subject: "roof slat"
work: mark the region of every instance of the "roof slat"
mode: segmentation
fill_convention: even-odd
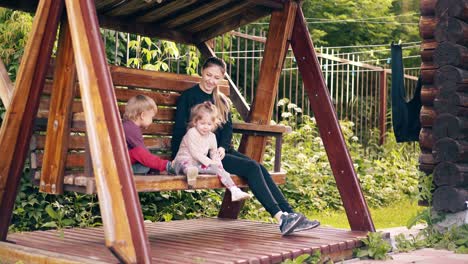
[[[197,0],[188,0],[184,1],[177,1],[169,2],[165,5],[157,8],[143,15],[138,17],[136,20],[138,22],[155,22],[173,15],[176,12],[181,9],[191,5],[197,2]]]

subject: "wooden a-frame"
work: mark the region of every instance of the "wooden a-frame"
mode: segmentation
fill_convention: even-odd
[[[67,129],[66,124],[69,113],[69,105],[73,96],[74,64],[77,72],[85,115],[91,154],[105,232],[106,246],[122,261],[128,263],[151,263],[148,239],[143,224],[143,219],[124,139],[111,78],[106,62],[104,46],[100,36],[96,11],[93,0],[41,0],[38,5],[32,31],[24,55],[28,59],[22,61],[11,101],[0,132],[0,146],[5,149],[0,164],[0,239],[5,240],[32,131],[33,122],[38,110],[39,98],[42,91],[59,21],[65,5],[69,31],[66,23],[62,23],[58,60],[58,65],[63,65],[67,70],[56,69],[54,89],[58,94],[51,105],[51,113],[56,113],[54,122],[60,129],[56,131],[48,130],[47,141],[54,134],[56,147],[50,153],[49,165],[62,150]],[[255,100],[249,114],[249,121],[261,124],[268,122],[272,112],[280,73],[289,44],[293,49],[315,116],[347,214],[351,230],[374,231],[374,226],[364,199],[327,90],[300,5],[292,0],[286,2],[283,9],[273,12]],[[264,150],[265,138],[249,136],[243,139],[241,150],[260,162]],[[219,217],[236,218],[242,205],[229,202],[229,195],[226,195]],[[214,54],[205,43],[195,43],[206,57]],[[72,44],[74,57],[66,57],[66,53],[71,51],[70,40]]]

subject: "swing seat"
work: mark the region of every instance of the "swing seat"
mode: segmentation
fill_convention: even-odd
[[[90,194],[96,193],[96,186],[92,166],[92,158],[89,154],[84,113],[78,88],[72,106],[72,117],[69,125],[70,129],[67,151],[64,156],[65,162],[65,169],[62,175],[46,175],[42,173],[43,161],[51,92],[52,82],[48,79],[41,99],[38,113],[35,123],[35,131],[31,141],[31,167],[33,171],[34,179],[41,187],[41,191],[49,193],[57,194],[60,189]],[[180,93],[200,82],[200,77],[171,73],[159,72],[115,66],[109,66],[112,77],[119,110],[122,115],[126,103],[133,95],[142,94],[152,97],[160,108],[155,118],[157,121],[143,131],[145,143],[151,152],[165,159],[169,159],[171,155],[171,136],[174,120],[176,103]],[[280,169],[282,134],[290,131],[290,127],[279,125],[260,125],[248,123],[233,123],[233,132],[258,136],[271,136],[276,138],[275,169],[271,174],[276,184],[285,184],[286,173]],[[142,192],[177,190],[186,190],[188,187],[185,175],[134,175],[137,191]],[[200,175],[194,189],[205,189],[224,188],[216,175]],[[229,95],[229,86],[227,81],[222,81],[219,88],[224,94]],[[240,177],[233,175],[233,181],[241,187],[247,186],[246,182]],[[49,70],[52,77],[53,65]],[[58,184],[62,184],[62,188],[58,188]],[[63,177],[63,181],[57,181]]]

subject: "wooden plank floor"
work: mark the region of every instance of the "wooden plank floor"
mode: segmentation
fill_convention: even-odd
[[[344,230],[320,227],[315,229],[296,233],[290,236],[281,237],[277,224],[264,223],[244,220],[224,220],[213,218],[203,218],[205,219],[150,223],[146,223],[146,229],[150,240],[153,263],[279,263],[286,259],[295,257],[318,250],[336,261],[350,258],[352,249],[362,245],[359,239],[366,236],[366,232],[356,232]],[[51,261],[42,263],[74,263],[66,258],[76,257],[76,262],[87,260],[91,263],[103,262],[108,263],[119,263],[116,259],[104,245],[104,233],[102,228],[92,228],[82,229],[77,228],[63,230],[63,236],[56,230],[16,233],[10,234],[7,240],[16,244],[0,243],[0,259],[3,254],[8,254],[9,247],[15,247],[15,256],[21,257],[21,250],[26,255],[36,252],[41,255],[49,255],[62,261],[55,262]]]

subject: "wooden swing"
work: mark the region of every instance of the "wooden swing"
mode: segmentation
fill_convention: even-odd
[[[0,168],[0,240],[5,241],[25,159],[32,150],[31,166],[36,170],[35,179],[39,181],[41,191],[58,194],[70,190],[98,194],[104,230],[106,245],[119,260],[128,263],[151,263],[151,253],[137,192],[142,191],[180,190],[187,189],[184,176],[133,176],[121,127],[120,113],[126,100],[137,93],[143,93],[153,98],[162,108],[156,119],[163,122],[153,124],[148,131],[147,145],[162,153],[167,153],[178,94],[198,82],[198,78],[185,75],[147,71],[107,65],[103,43],[99,32],[99,26],[196,45],[204,56],[211,56],[215,54],[206,42],[216,36],[271,14],[271,21],[254,101],[250,109],[228,76],[220,88],[228,94],[246,122],[234,125],[235,132],[243,133],[240,151],[261,162],[268,135],[276,138],[276,153],[274,179],[279,184],[285,182],[285,173],[280,170],[281,148],[281,135],[289,130],[285,127],[269,125],[283,62],[289,46],[293,49],[334,175],[353,231],[374,231],[373,223],[363,196],[330,99],[299,3],[291,0],[233,1],[169,1],[49,0],[1,2],[1,6],[36,12],[33,26],[14,89],[0,133],[0,145],[3,151]],[[236,219],[243,203],[232,203],[227,191],[218,218]],[[214,176],[202,176],[196,188],[221,188],[222,186]],[[57,57],[53,67],[49,67],[51,54],[59,23],[61,24]],[[246,185],[240,178],[234,177],[238,184]]]

